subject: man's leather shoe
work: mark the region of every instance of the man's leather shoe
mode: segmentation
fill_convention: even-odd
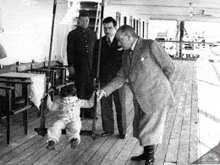
[[[150,157],[152,158],[148,158],[145,162],[145,165],[154,165],[154,157]]]
[[[131,160],[136,161],[146,160],[147,158],[148,157],[144,154],[140,154],[142,155],[136,156],[131,157]]]
[[[112,136],[113,134],[113,132],[109,131],[111,132],[106,132],[102,133],[101,137],[102,136],[103,137]]]
[[[119,133],[118,138],[122,139],[125,139],[127,136],[127,134],[120,134]]]
[[[155,146],[153,145],[149,145],[151,146],[146,146],[144,147],[144,151],[141,155],[137,156],[135,156],[131,157],[131,160],[136,161],[146,160],[146,164],[144,165],[153,165],[154,161],[154,152]]]

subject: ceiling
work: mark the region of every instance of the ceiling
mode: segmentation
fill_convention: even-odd
[[[126,15],[130,15],[134,17],[145,19],[151,19],[168,20],[191,21],[214,22],[220,22],[220,0],[17,0],[13,0],[13,3],[22,1],[28,4],[32,2],[39,3],[39,2],[48,3],[52,3],[55,1],[57,1],[58,5],[62,3],[67,3],[67,1],[73,1],[71,2],[78,1],[105,1],[105,7],[109,7],[115,10],[116,8],[120,12]],[[0,0],[0,4],[4,4],[9,0]]]
[[[105,0],[105,4],[106,6],[117,7],[120,11],[133,16],[138,18],[149,19],[171,20],[188,21],[216,22],[220,22],[220,0]]]

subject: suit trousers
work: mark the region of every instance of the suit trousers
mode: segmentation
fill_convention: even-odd
[[[117,123],[119,134],[126,134],[126,129],[127,125],[126,120],[126,113],[125,108],[123,108],[121,103],[119,94],[119,90],[123,90],[125,89],[120,89],[115,91],[107,97],[103,97],[101,100],[101,107],[102,123],[103,131],[108,132],[114,132],[114,122],[113,105],[113,100],[115,106]]]

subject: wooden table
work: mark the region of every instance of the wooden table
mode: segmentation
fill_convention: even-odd
[[[45,74],[26,73],[19,72],[7,72],[9,73],[0,74],[0,79],[3,82],[7,83],[7,81],[26,81],[30,81],[31,83],[29,86],[28,90],[28,94],[31,101],[39,108],[39,107],[41,103],[41,99],[43,98],[45,91],[46,82],[46,78]]]

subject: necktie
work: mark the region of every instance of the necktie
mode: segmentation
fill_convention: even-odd
[[[133,50],[130,49],[129,51],[129,55],[130,65],[131,63],[133,54]]]
[[[111,41],[109,37],[107,40],[107,44],[110,46],[111,45]]]

